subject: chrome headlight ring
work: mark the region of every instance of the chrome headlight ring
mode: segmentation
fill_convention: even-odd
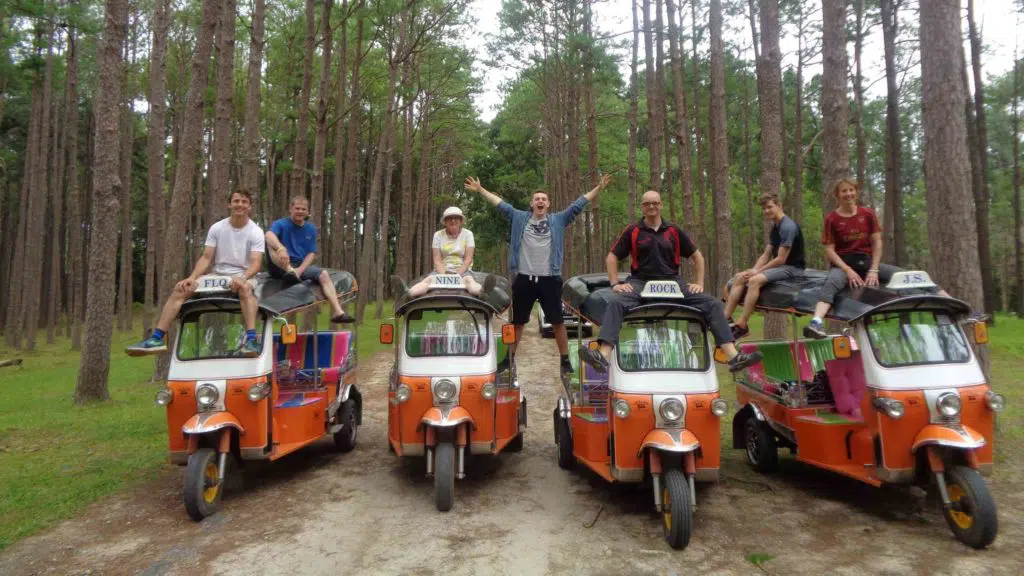
[[[169,388],[165,388],[160,390],[156,394],[155,399],[155,403],[160,406],[167,406],[173,402],[173,393]]]
[[[459,387],[452,381],[447,379],[443,379],[436,382],[434,386],[433,392],[437,400],[441,402],[449,402],[454,401]]]
[[[403,383],[398,386],[395,393],[395,397],[398,403],[403,403],[409,400],[412,391],[410,387]]]
[[[613,409],[615,416],[621,419],[626,419],[630,415],[631,409],[630,405],[626,400],[620,399],[616,399],[613,403]]]
[[[724,416],[728,411],[728,404],[723,398],[717,398],[712,401],[711,406],[711,410],[714,415],[718,417]]]
[[[874,399],[873,404],[877,410],[883,412],[889,417],[893,419],[900,419],[905,413],[905,405],[900,401],[895,399],[884,397],[878,397]]]
[[[990,390],[985,393],[986,405],[994,412],[1001,412],[1005,407],[1005,398],[1001,395]]]
[[[493,382],[489,382],[484,384],[481,390],[481,397],[486,400],[493,400],[496,396],[496,386]]]
[[[196,391],[196,398],[198,405],[202,408],[209,408],[215,405],[219,398],[219,392],[215,386],[208,384],[202,384]]]
[[[659,412],[663,420],[667,422],[678,422],[682,417],[684,413],[684,408],[682,402],[675,398],[669,398],[661,401],[659,408]]]
[[[941,416],[948,419],[955,418],[960,415],[962,405],[961,400],[958,394],[953,392],[946,392],[939,395],[936,401],[936,408]]]
[[[269,384],[265,382],[261,382],[250,387],[248,391],[248,397],[250,401],[257,402],[269,396],[271,390]]]

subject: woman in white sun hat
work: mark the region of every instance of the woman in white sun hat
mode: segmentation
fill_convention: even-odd
[[[470,230],[463,228],[463,212],[457,207],[453,206],[445,209],[441,219],[444,228],[435,232],[432,243],[433,274],[457,274],[461,276],[468,292],[474,295],[480,295],[487,287],[480,285],[470,273],[475,249],[474,235]],[[429,276],[407,290],[410,297],[420,296],[428,290],[430,280]],[[491,284],[490,276],[485,284]]]

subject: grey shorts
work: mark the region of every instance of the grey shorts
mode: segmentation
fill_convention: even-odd
[[[768,283],[798,277],[802,275],[804,271],[802,268],[788,265],[777,266],[763,271],[759,273],[765,276]],[[727,288],[731,290],[733,283],[731,278],[727,284]]]

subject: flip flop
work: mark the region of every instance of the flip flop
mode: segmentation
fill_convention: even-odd
[[[342,313],[331,318],[331,323],[350,323],[355,322],[355,318],[350,316],[347,313],[343,312]]]

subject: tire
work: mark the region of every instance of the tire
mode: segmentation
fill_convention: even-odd
[[[449,511],[453,507],[455,487],[455,445],[449,442],[444,442],[435,446],[434,480],[435,490],[435,502],[437,510],[443,512]]]
[[[336,449],[339,452],[346,453],[351,451],[355,448],[357,440],[357,431],[358,427],[356,421],[355,403],[350,397],[339,409],[340,414],[339,419],[343,425],[342,429],[337,432],[333,435]]]
[[[504,451],[508,452],[517,453],[522,451],[524,446],[524,433],[519,433],[516,437],[505,446]]]
[[[998,530],[996,507],[986,484],[976,470],[962,466],[957,466],[948,470],[945,477],[952,506],[942,512],[956,539],[975,549],[983,549],[995,540]]]
[[[224,486],[218,481],[218,453],[210,448],[202,448],[189,456],[184,482],[183,493],[183,502],[187,513],[193,520],[198,522],[216,513]]]
[[[778,456],[776,440],[773,433],[767,424],[752,416],[746,420],[744,425],[745,445],[745,450],[748,462],[753,469],[759,472],[771,472],[778,468]]]
[[[574,468],[576,462],[573,450],[573,441],[570,424],[568,420],[557,415],[556,412],[555,421],[558,466],[565,470],[570,470]]]
[[[662,489],[662,502],[663,508],[662,515],[664,536],[669,546],[675,549],[685,549],[689,543],[692,530],[692,508],[687,480],[682,471],[678,469],[671,469],[664,475],[664,485]]]

